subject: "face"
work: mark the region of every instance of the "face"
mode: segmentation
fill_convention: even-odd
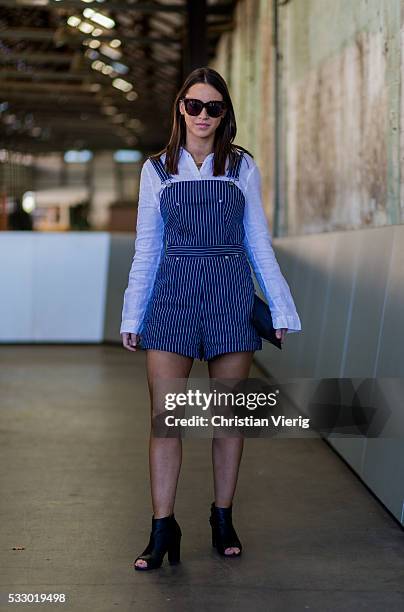
[[[207,108],[203,108],[199,116],[191,116],[186,113],[184,104],[181,100],[179,104],[180,113],[183,115],[188,130],[195,136],[202,138],[206,138],[212,135],[218,127],[224,116],[224,114],[217,118],[210,117],[207,112]],[[203,102],[214,101],[223,101],[223,97],[221,93],[212,86],[205,83],[196,83],[189,88],[184,97],[189,98],[195,98]]]

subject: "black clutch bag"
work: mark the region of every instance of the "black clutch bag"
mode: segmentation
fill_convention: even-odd
[[[269,307],[267,303],[263,300],[254,292],[254,301],[251,319],[254,326],[258,334],[264,339],[270,342],[279,349],[282,349],[282,342],[276,336]]]

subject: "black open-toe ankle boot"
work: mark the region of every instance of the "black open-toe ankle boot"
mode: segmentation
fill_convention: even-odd
[[[134,562],[134,566],[135,570],[145,571],[159,568],[162,564],[165,554],[168,553],[168,560],[171,566],[180,562],[180,542],[182,534],[179,526],[173,514],[166,517],[156,518],[152,517],[152,528],[148,545],[141,555],[136,558]],[[139,560],[145,560],[148,566],[137,566],[135,562]]]
[[[233,526],[232,521],[232,506],[225,508],[216,507],[214,502],[211,503],[211,514],[209,520],[212,530],[212,546],[216,548],[219,553],[227,557],[238,557],[241,555],[242,547],[241,543]],[[241,551],[238,553],[226,554],[225,550],[231,547],[237,547]]]

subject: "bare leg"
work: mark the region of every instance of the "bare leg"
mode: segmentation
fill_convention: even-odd
[[[244,443],[244,438],[228,437],[230,438],[212,438],[212,457],[214,477],[215,506],[219,507],[228,507],[232,504],[237,482],[239,467],[241,460]],[[254,353],[251,351],[246,352],[229,353],[218,356],[208,362],[209,374],[211,378],[237,378],[242,379],[248,377]],[[240,551],[238,547],[225,548],[225,554],[239,553]]]
[[[149,450],[149,464],[153,513],[155,518],[161,518],[169,515],[173,512],[176,492],[182,459],[182,438],[155,438],[150,431]],[[188,378],[193,364],[193,358],[170,352],[147,349],[147,372],[151,410],[151,417],[153,409],[153,392],[155,379]],[[144,567],[148,565],[146,561],[140,559],[135,562],[137,566]]]

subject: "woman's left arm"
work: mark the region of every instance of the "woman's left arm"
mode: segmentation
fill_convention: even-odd
[[[257,280],[270,308],[274,329],[288,329],[287,333],[301,331],[301,322],[294,303],[289,286],[282,273],[272,246],[272,240],[266,216],[263,208],[262,201],[261,174],[258,167],[254,161],[253,166],[250,170],[247,179],[245,197],[244,226],[245,234],[244,245]]]

